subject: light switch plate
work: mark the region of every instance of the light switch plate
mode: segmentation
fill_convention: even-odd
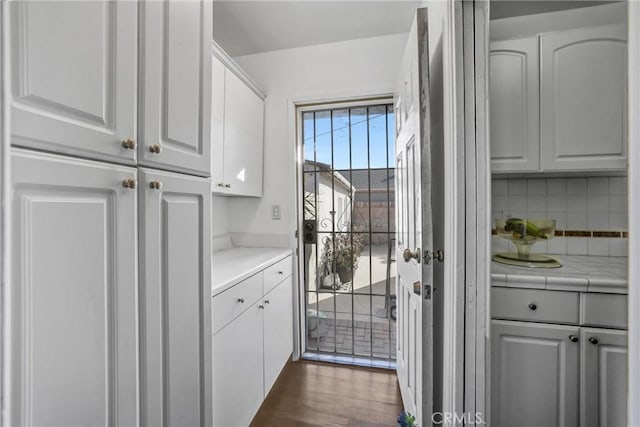
[[[280,220],[281,218],[281,209],[280,205],[272,205],[271,211],[272,215],[272,220]]]

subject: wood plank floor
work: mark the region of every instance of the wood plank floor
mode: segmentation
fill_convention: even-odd
[[[397,426],[396,418],[403,409],[395,371],[355,367],[308,361],[288,362],[287,364],[250,426],[254,427],[297,426],[303,427],[318,426],[358,426],[362,427]]]

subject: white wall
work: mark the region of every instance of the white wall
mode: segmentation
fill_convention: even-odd
[[[283,50],[234,58],[239,64],[262,88],[267,94],[265,112],[264,195],[261,199],[241,198],[229,198],[229,232],[288,234],[291,239],[291,247],[295,246],[294,232],[296,227],[296,192],[295,133],[291,106],[293,102],[301,101],[328,100],[340,98],[392,94],[395,85],[397,70],[406,40],[406,34],[387,36]],[[274,203],[281,205],[281,220],[271,220],[271,207]]]
[[[228,197],[213,195],[212,198],[212,236],[215,237],[229,233],[229,226],[228,203]]]

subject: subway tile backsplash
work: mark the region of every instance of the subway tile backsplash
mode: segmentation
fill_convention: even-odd
[[[618,176],[600,177],[543,178],[505,178],[495,177],[492,181],[492,220],[512,217],[556,219],[556,229],[560,231],[559,235],[548,241],[535,244],[531,250],[540,253],[580,255],[627,256],[627,178]],[[512,251],[516,248],[506,240],[493,235],[493,251]]]

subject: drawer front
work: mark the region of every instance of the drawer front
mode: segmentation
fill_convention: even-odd
[[[264,271],[264,293],[266,294],[272,289],[286,278],[292,275],[292,257],[288,256],[282,260],[268,267]]]
[[[594,326],[627,329],[627,296],[620,294],[608,294],[586,293],[582,294],[581,309],[581,324],[587,326]]]
[[[213,333],[216,333],[261,298],[262,294],[262,285],[263,281],[262,272],[250,277],[234,286],[213,297],[212,306],[212,315]]]
[[[527,321],[572,324],[579,324],[579,293],[573,292],[504,288],[492,288],[492,299],[491,304],[492,318],[522,320]]]

